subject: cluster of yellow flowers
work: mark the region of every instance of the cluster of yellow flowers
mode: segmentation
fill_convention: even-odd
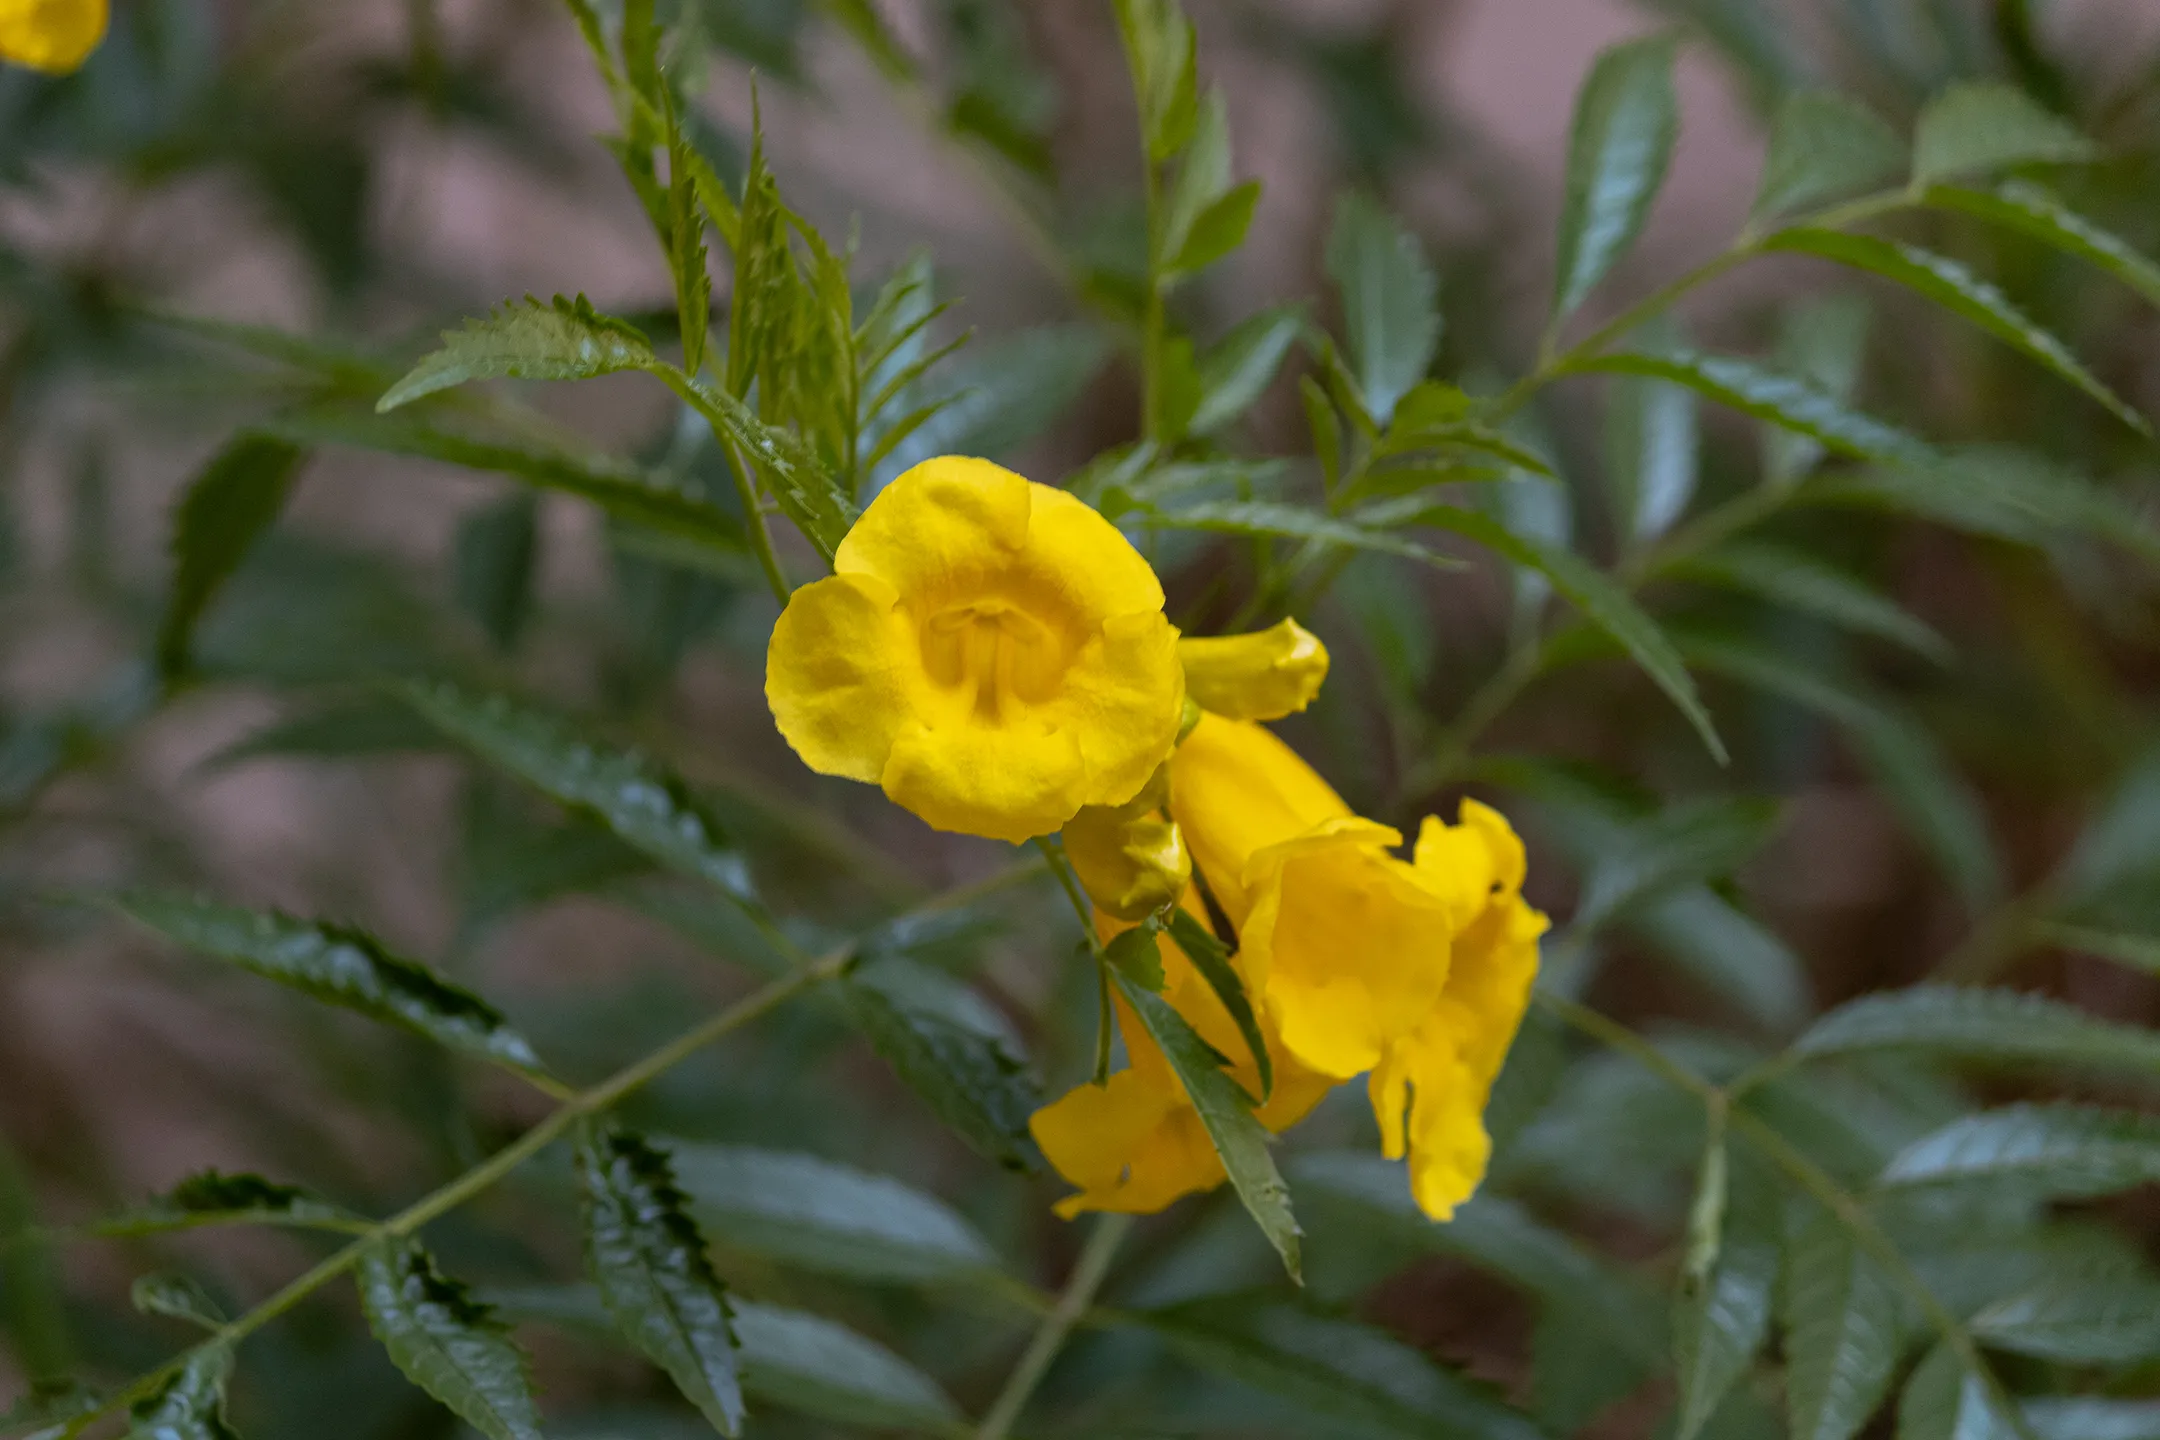
[[[104,36],[108,21],[108,0],[0,0],[0,61],[54,73],[65,73],[79,67]]]
[[[1426,1214],[1444,1220],[1480,1183],[1490,1149],[1481,1112],[1527,1004],[1546,920],[1521,899],[1525,851],[1500,814],[1467,800],[1455,826],[1427,817],[1408,861],[1399,831],[1356,816],[1324,780],[1260,723],[1304,709],[1328,671],[1325,648],[1292,620],[1255,635],[1183,640],[1165,618],[1159,579],[1116,528],[1076,498],[981,460],[946,457],[915,467],[881,492],[837,550],[834,575],[797,590],[776,625],[768,654],[767,695],[781,732],[814,770],[869,781],[937,828],[1018,842],[1058,831],[1107,937],[1175,904],[1213,931],[1219,912],[1234,969],[1252,1001],[1271,1063],[1274,1086],[1255,1114],[1274,1133],[1299,1121],[1336,1084],[1365,1074],[1387,1155],[1408,1158],[1412,1193]],[[1038,1111],[1031,1127],[1045,1155],[1079,1190],[1058,1209],[1148,1212],[1223,1182],[1225,1170],[1168,1059],[1119,1000],[1128,1067]],[[1258,1066],[1229,1011],[1186,954],[1164,936],[1165,998],[1259,1096]]]

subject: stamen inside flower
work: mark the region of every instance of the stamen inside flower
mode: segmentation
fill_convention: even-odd
[[[1048,702],[1059,692],[1068,663],[1067,648],[1057,629],[1007,599],[986,598],[945,608],[929,616],[919,629],[925,673],[935,686],[948,692],[978,722],[999,726],[1017,719],[1019,708]]]

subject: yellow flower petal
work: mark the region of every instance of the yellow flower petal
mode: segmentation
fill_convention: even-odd
[[[0,0],[0,60],[52,73],[66,73],[79,67],[103,38],[109,21],[107,0]]]
[[[1181,639],[1178,646],[1189,695],[1204,709],[1227,718],[1248,721],[1272,720],[1304,710],[1319,693],[1329,669],[1329,654],[1318,638],[1288,617],[1269,630],[1225,637]]]
[[[1389,1046],[1416,1026],[1439,998],[1448,975],[1456,909],[1413,866],[1387,853],[1399,834],[1366,820],[1327,821],[1308,834],[1261,850],[1248,861],[1243,881],[1254,902],[1241,937],[1241,958],[1264,1000],[1286,1050],[1303,1065],[1324,1074],[1346,1079],[1378,1065]]]
[[[1276,736],[1256,724],[1205,714],[1176,751],[1171,768],[1171,811],[1183,830],[1196,862],[1233,925],[1242,929],[1252,904],[1242,883],[1247,860],[1257,850],[1300,836],[1326,821],[1350,818],[1351,812],[1325,781]]]
[[[880,493],[837,548],[834,577],[796,591],[776,626],[768,655],[768,697],[781,731],[812,769],[881,783],[888,795],[938,828],[1016,841],[1055,831],[1084,807],[1129,801],[1170,753],[1184,713],[1183,679],[1158,580],[1116,528],[1076,499],[981,460],[949,457],[917,465]]]
[[[1068,1218],[1088,1209],[1152,1214],[1184,1195],[1213,1188],[1226,1176],[1198,1115],[1173,1077],[1165,1083],[1136,1068],[1112,1074],[1106,1085],[1083,1084],[1034,1114],[1029,1129],[1049,1162],[1082,1191],[1057,1203],[1058,1214]]]
[[[1120,806],[1085,806],[1063,826],[1060,840],[1084,889],[1100,910],[1124,921],[1138,921],[1174,903],[1187,892],[1191,875],[1191,859],[1178,826],[1161,813],[1168,794],[1168,767],[1165,763],[1133,799]]]

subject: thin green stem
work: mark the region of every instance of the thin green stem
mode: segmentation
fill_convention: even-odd
[[[977,1431],[977,1440],[1004,1440],[1076,1325],[1082,1321],[1108,1272],[1117,1249],[1132,1226],[1131,1216],[1107,1213],[1098,1220],[1053,1308],[1044,1318]]]
[[[1092,906],[1061,848],[1047,837],[1037,837],[1034,842],[1046,859],[1051,872],[1057,877],[1080,923],[1086,944],[1099,955],[1101,947],[1096,935]]]
[[[197,1355],[213,1347],[234,1345],[357,1265],[370,1248],[386,1240],[406,1236],[486,1191],[563,1135],[579,1121],[609,1109],[703,1047],[763,1015],[801,991],[838,975],[854,957],[852,941],[788,976],[773,981],[590,1088],[579,1092],[508,1146],[394,1216],[375,1225],[242,1316],[220,1327],[205,1341],[128,1383],[90,1412],[69,1421],[65,1434],[75,1436],[103,1417],[149,1396]]]
[[[747,460],[730,438],[728,427],[712,404],[700,390],[698,382],[675,366],[655,360],[642,366],[657,377],[706,420],[727,459],[743,510],[746,529],[761,569],[776,599],[785,607],[792,593],[774,552],[762,500]]]

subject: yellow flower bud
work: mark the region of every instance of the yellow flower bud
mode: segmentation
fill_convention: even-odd
[[[108,26],[108,0],[0,0],[0,61],[53,73],[66,73],[79,67],[101,40]]]
[[[1134,799],[1121,806],[1085,806],[1061,830],[1066,854],[1088,895],[1102,911],[1121,920],[1138,921],[1177,902],[1191,881],[1191,860],[1178,826],[1161,812],[1168,798],[1168,768],[1165,764]]]
[[[1329,670],[1329,655],[1319,639],[1288,617],[1268,630],[1218,638],[1182,638],[1177,646],[1189,693],[1202,709],[1232,719],[1249,721],[1272,720],[1303,710],[1317,696]]]
[[[1118,529],[1076,498],[982,460],[946,456],[915,466],[880,492],[837,549],[833,575],[796,590],[776,624],[768,650],[766,694],[780,732],[812,770],[880,784],[890,798],[937,828],[1017,842],[1056,831],[1085,806],[1121,805],[1135,796],[1170,752],[1183,714],[1183,681],[1158,579]]]

